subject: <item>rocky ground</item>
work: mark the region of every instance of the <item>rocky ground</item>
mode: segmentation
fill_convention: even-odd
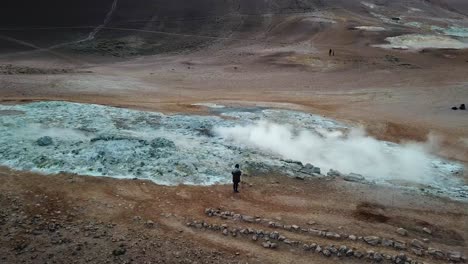
[[[54,176],[45,176],[2,169],[0,180],[0,257],[3,263],[293,263],[457,263],[466,261],[466,214],[463,203],[429,197],[418,199],[417,195],[383,187],[369,186],[337,180],[308,180],[292,179],[279,176],[244,178],[240,194],[232,194],[231,186],[219,185],[208,187],[181,186],[167,187],[144,181],[88,177],[65,174]]]
[[[62,101],[99,104],[148,111],[208,115],[207,109],[193,104],[205,103],[298,110],[361,126],[374,138],[395,142],[438,140],[437,155],[466,165],[468,161],[468,111],[451,109],[468,103],[466,67],[468,62],[467,39],[467,0],[393,1],[353,0],[308,1],[282,0],[190,1],[135,0],[83,1],[42,1],[25,5],[21,2],[10,3],[0,10],[0,102],[4,105],[43,101]],[[365,184],[340,177],[316,178],[250,173],[241,186],[241,193],[234,195],[229,185],[197,186],[164,186],[145,181],[89,177],[63,173],[53,176],[0,168],[0,263],[338,263],[453,263],[467,261],[467,204],[426,193]],[[5,120],[25,113],[20,110],[4,109],[0,113]],[[329,49],[333,49],[336,56],[329,56]],[[466,170],[461,180],[468,180]],[[18,149],[11,147],[13,157]],[[227,183],[230,169],[226,169]]]

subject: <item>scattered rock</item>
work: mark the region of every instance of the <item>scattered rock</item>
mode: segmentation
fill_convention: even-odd
[[[346,254],[346,253],[348,250],[347,246],[343,245],[341,246],[340,246],[338,250],[339,250],[340,253],[345,254]]]
[[[332,177],[341,177],[343,176],[340,172],[336,170],[330,169],[328,173],[327,172],[327,176]]]
[[[428,254],[436,258],[441,259],[445,259],[446,257],[445,253],[443,251],[432,248],[429,248],[427,251]]]
[[[321,231],[316,229],[312,229],[312,228],[308,230],[309,233],[316,236],[320,236],[321,235]]]
[[[326,249],[325,248],[322,252],[323,255],[327,257],[330,257],[331,255],[331,254],[330,250]]]
[[[299,171],[301,172],[309,175],[316,174],[320,174],[320,168],[317,167],[317,168],[312,165],[308,163]]]
[[[354,257],[358,258],[362,258],[364,255],[362,252],[358,251],[354,251]]]
[[[421,249],[425,249],[426,247],[423,242],[417,239],[413,239],[411,242],[411,245],[416,248]]]
[[[373,254],[373,259],[374,261],[379,262],[383,261],[383,257],[380,253],[376,252]]]
[[[153,221],[149,220],[147,222],[146,220],[145,226],[148,228],[152,228],[156,225],[155,224]]]
[[[114,250],[113,250],[112,254],[115,256],[120,256],[125,254],[126,253],[126,249],[124,247],[120,247],[118,248]]]
[[[407,258],[407,257],[404,253],[400,253],[395,257],[394,262],[396,264],[402,264],[406,262]]]
[[[271,232],[269,236],[270,236],[271,239],[273,239],[277,240],[279,237],[279,233],[275,231],[273,232]]]
[[[367,236],[363,238],[365,242],[369,244],[374,246],[379,244],[381,240],[379,237],[375,236]]]
[[[407,236],[408,235],[408,231],[406,229],[402,228],[398,228],[396,232],[401,235],[403,236]]]
[[[423,231],[428,234],[432,234],[432,232],[429,228],[425,227],[424,226]]]
[[[424,254],[422,249],[414,248],[412,248],[412,251],[415,255],[419,256],[423,256]]]
[[[242,215],[241,217],[243,221],[247,222],[252,223],[255,221],[255,218],[251,216],[246,215]]]
[[[394,241],[392,240],[383,238],[381,242],[382,245],[388,247],[393,247],[394,243]]]
[[[394,243],[393,247],[399,250],[405,250],[406,248],[406,243],[401,241],[394,241]]]
[[[327,238],[339,239],[342,237],[338,234],[333,232],[327,232],[326,235]]]
[[[462,260],[462,256],[460,252],[449,252],[448,255],[449,260],[452,261],[457,262],[461,262]]]
[[[350,173],[350,174],[343,176],[343,178],[345,181],[356,182],[361,182],[365,180],[365,179],[362,175],[354,173]]]
[[[37,145],[42,146],[48,146],[53,144],[53,142],[52,138],[48,136],[45,136],[40,138],[36,141]]]
[[[174,148],[176,147],[174,143],[174,142],[165,138],[160,137],[156,137],[158,138],[153,139],[150,144],[152,148]]]
[[[321,249],[320,245],[317,245],[316,250],[315,248],[315,252],[320,253],[322,251],[322,247]]]
[[[262,243],[262,246],[265,248],[270,248],[272,249],[277,248],[277,244],[275,243],[271,243],[270,241],[266,241]]]

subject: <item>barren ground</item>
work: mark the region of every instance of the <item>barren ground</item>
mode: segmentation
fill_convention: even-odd
[[[167,42],[151,25],[125,30],[135,35],[115,37],[126,46],[125,51],[109,49],[106,36],[123,33],[117,22],[102,30],[103,36],[88,44],[42,49],[66,41],[57,29],[2,31],[0,42],[0,103],[13,104],[47,100],[61,100],[173,113],[206,114],[206,109],[192,105],[205,102],[238,105],[261,105],[312,112],[364,127],[372,135],[380,139],[398,142],[410,140],[425,141],[429,133],[440,136],[441,144],[438,155],[468,164],[468,111],[451,111],[452,106],[468,103],[468,50],[426,49],[422,51],[386,50],[369,46],[397,33],[350,31],[351,26],[385,24],[372,16],[359,3],[355,9],[333,9],[334,24],[309,28],[311,24],[303,24],[300,15],[283,18],[263,16],[270,24],[258,31],[232,33],[220,28],[218,37],[200,37],[200,32],[177,36]],[[347,257],[327,256],[302,249],[302,243],[316,243],[323,247],[344,245],[364,252],[371,250],[393,255],[403,252],[414,260],[426,263],[449,263],[428,254],[417,256],[410,245],[411,239],[425,240],[424,247],[460,252],[467,257],[468,211],[465,203],[378,186],[346,182],[339,180],[299,180],[277,175],[244,177],[240,194],[233,194],[230,185],[163,187],[150,182],[63,174],[51,176],[0,168],[0,263],[337,263],[360,263],[373,261]],[[270,227],[266,225],[207,216],[204,212],[207,207],[268,219],[286,224],[358,236],[377,236],[407,242],[407,250],[371,245],[361,240],[329,238]],[[185,225],[194,221],[205,221],[209,224],[227,224],[229,229],[247,227],[270,232],[276,230],[288,238],[302,242],[297,246],[279,241],[277,249],[264,249],[261,239],[252,242],[251,235],[224,236],[221,231]],[[162,39],[159,48],[170,51],[157,54],[130,54],[124,53],[145,39]],[[444,11],[466,24],[465,2],[455,1],[461,12]],[[72,32],[79,36],[87,36],[89,29],[85,27]],[[191,43],[178,49],[179,38],[192,39]],[[394,26],[399,34],[417,31]],[[402,236],[395,231],[400,227],[409,231],[408,236]],[[250,15],[241,15],[244,24],[249,25]],[[328,56],[329,47],[335,49],[335,56]],[[425,226],[432,234],[422,231]]]

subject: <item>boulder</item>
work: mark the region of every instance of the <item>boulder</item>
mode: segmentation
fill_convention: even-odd
[[[37,139],[36,144],[39,146],[48,146],[53,144],[53,142],[52,138],[48,136],[43,136],[45,137],[40,137],[42,138]]]
[[[331,256],[331,252],[327,249],[324,249],[322,252],[322,253],[324,256],[329,257]]]

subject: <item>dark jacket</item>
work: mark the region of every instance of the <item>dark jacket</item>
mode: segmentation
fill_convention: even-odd
[[[233,181],[233,182],[238,183],[240,182],[240,178],[242,174],[241,170],[237,168],[236,168],[232,171]]]

